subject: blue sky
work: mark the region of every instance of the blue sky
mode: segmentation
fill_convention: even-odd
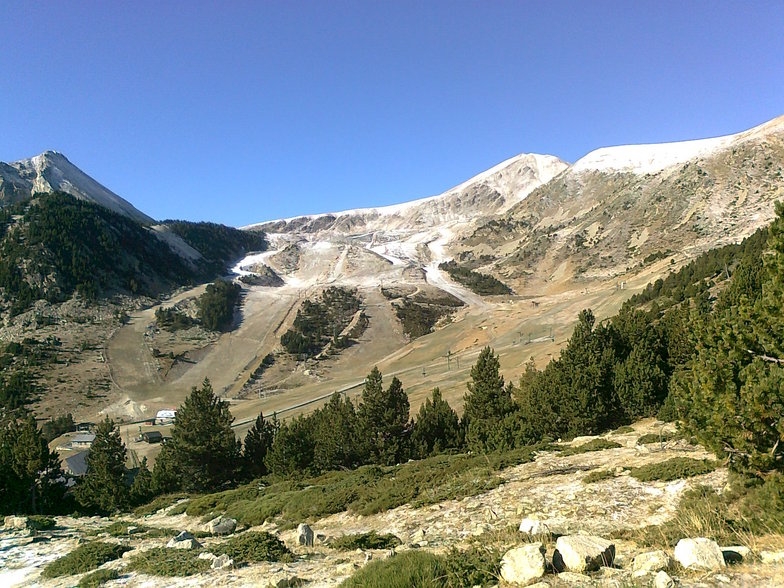
[[[599,146],[699,138],[741,131],[784,113],[784,2],[598,2],[328,1],[304,2],[0,2],[4,25],[0,41],[0,118],[0,161],[12,161],[52,149],[64,152],[76,165],[155,218],[183,218],[239,225],[292,215],[394,203],[440,192],[519,152],[551,153],[571,162]]]

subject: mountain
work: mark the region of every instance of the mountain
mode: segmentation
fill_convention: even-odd
[[[780,117],[743,133],[710,139],[650,145],[634,145],[603,148],[591,152],[495,219],[481,220],[475,230],[450,244],[452,253],[462,261],[503,276],[514,283],[535,289],[568,279],[620,279],[640,266],[662,258],[679,262],[718,245],[739,241],[772,220],[775,201],[784,198],[784,117]]]
[[[69,161],[63,154],[53,151],[47,151],[37,156],[10,163],[0,162],[0,205],[17,202],[28,198],[33,194],[39,192],[47,193],[60,192],[69,194],[78,199],[98,204],[112,211],[146,225],[154,223],[153,219],[140,211],[128,202],[90,177]]]

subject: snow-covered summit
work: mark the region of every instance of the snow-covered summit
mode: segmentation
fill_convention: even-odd
[[[273,228],[284,231],[293,229],[311,232],[326,230],[370,230],[400,228],[469,220],[473,217],[503,212],[522,200],[535,189],[568,168],[568,164],[554,156],[537,154],[520,154],[503,162],[438,195],[392,205],[300,216],[254,224],[242,228]]]
[[[128,202],[86,174],[72,163],[61,153],[54,151],[46,151],[40,155],[8,164],[0,162],[0,199],[17,200],[28,197],[37,192],[47,192],[62,191],[79,199],[92,202],[146,224],[152,223],[153,219],[140,211]]]
[[[712,138],[655,144],[642,144],[607,147],[596,149],[577,161],[570,170],[574,172],[592,171],[607,172],[627,172],[639,174],[654,173],[699,158],[703,158],[749,140],[755,139],[768,133],[784,131],[784,115],[749,130],[735,134]]]

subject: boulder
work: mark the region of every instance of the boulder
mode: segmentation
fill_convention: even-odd
[[[766,564],[784,564],[784,552],[765,551],[761,551],[759,555],[761,563]]]
[[[556,547],[553,557],[553,566],[560,572],[566,571],[575,572],[592,571],[597,570],[602,566],[612,566],[615,556],[615,547],[613,543],[600,537],[588,535],[572,535],[559,537],[556,542]]]
[[[590,576],[578,573],[570,572],[564,572],[557,575],[558,586],[565,585],[579,587],[584,587],[586,588],[594,586],[593,580]]]
[[[533,543],[511,549],[504,554],[501,563],[501,577],[508,583],[512,584],[527,585],[530,581],[544,577],[546,566],[546,562],[544,554],[545,550],[541,543]]]
[[[15,529],[22,530],[27,529],[28,525],[28,521],[26,517],[20,516],[6,516],[4,519],[4,527],[7,529]]]
[[[743,546],[729,546],[725,547],[720,547],[726,564],[740,563],[745,560],[749,559],[751,552],[750,548]]]
[[[269,579],[268,584],[269,588],[290,588],[303,585],[303,581],[287,572],[280,572],[272,575]]]
[[[713,571],[725,567],[725,560],[721,549],[715,541],[705,538],[686,538],[680,540],[676,546],[674,552],[675,559],[684,567],[690,569]]]
[[[232,568],[235,562],[227,554],[223,554],[212,560],[211,569],[218,570],[228,568]]]
[[[420,529],[412,533],[410,537],[410,544],[416,544],[422,546],[427,546],[426,533],[424,529]]]
[[[233,533],[237,526],[237,521],[234,519],[222,516],[220,516],[210,521],[205,525],[204,530],[212,535],[227,535]]]
[[[182,549],[198,549],[202,547],[201,545],[189,531],[183,531],[169,541],[166,546],[167,548]]]
[[[668,573],[662,570],[657,573],[654,579],[653,588],[675,588],[675,584],[674,580],[670,577]]]
[[[543,522],[537,519],[527,518],[523,518],[519,527],[519,531],[525,534],[532,535],[545,535],[551,532],[548,526]]]
[[[298,541],[299,545],[302,545],[308,547],[312,547],[314,544],[314,533],[312,529],[306,523],[302,523],[298,525],[297,531]]]
[[[217,556],[210,552],[208,552],[204,551],[206,552],[202,552],[196,557],[199,559],[209,560],[213,560],[217,558]]]
[[[632,565],[632,570],[635,575],[642,575],[669,569],[671,562],[669,555],[663,551],[659,550],[657,551],[647,552],[639,554],[634,558]]]

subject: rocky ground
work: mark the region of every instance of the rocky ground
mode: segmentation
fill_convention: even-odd
[[[296,555],[291,563],[267,563],[219,569],[184,578],[161,578],[122,572],[129,558],[153,547],[165,547],[171,538],[113,537],[101,531],[117,519],[59,517],[54,531],[4,530],[0,540],[0,586],[75,586],[80,575],[45,581],[39,576],[44,566],[90,539],[124,543],[133,549],[120,558],[103,566],[121,574],[107,586],[285,586],[296,580],[312,588],[336,586],[372,559],[386,558],[411,548],[443,553],[452,547],[463,548],[478,544],[507,552],[499,586],[525,585],[507,580],[541,581],[540,586],[784,586],[784,542],[781,537],[750,537],[747,545],[734,547],[732,555],[714,545],[688,542],[663,552],[636,544],[628,530],[664,523],[674,516],[681,494],[701,483],[722,492],[727,482],[727,471],[720,467],[707,474],[669,482],[641,482],[629,475],[630,468],[683,456],[700,459],[713,457],[684,439],[644,445],[636,443],[642,434],[667,432],[669,427],[650,420],[637,423],[632,431],[612,433],[602,437],[618,443],[621,447],[571,455],[550,451],[540,453],[536,460],[500,472],[506,483],[484,494],[418,508],[407,505],[371,516],[358,516],[346,512],[308,522],[315,534],[315,546],[300,546],[297,530],[279,529],[271,523],[250,530],[265,530],[279,536]],[[395,534],[403,543],[396,550],[338,551],[329,546],[331,538],[371,531]],[[119,518],[130,523],[155,528],[204,531],[204,521],[182,514],[170,515],[167,508],[145,517],[125,516]],[[583,477],[599,469],[613,473],[608,479],[590,484],[583,482]],[[688,557],[702,557],[713,569],[690,569]],[[226,538],[197,537],[206,552]],[[567,445],[579,446],[594,438],[578,438]],[[587,570],[570,560],[570,556],[589,563]],[[724,565],[731,555],[739,562]],[[534,535],[519,532],[521,526]]]

